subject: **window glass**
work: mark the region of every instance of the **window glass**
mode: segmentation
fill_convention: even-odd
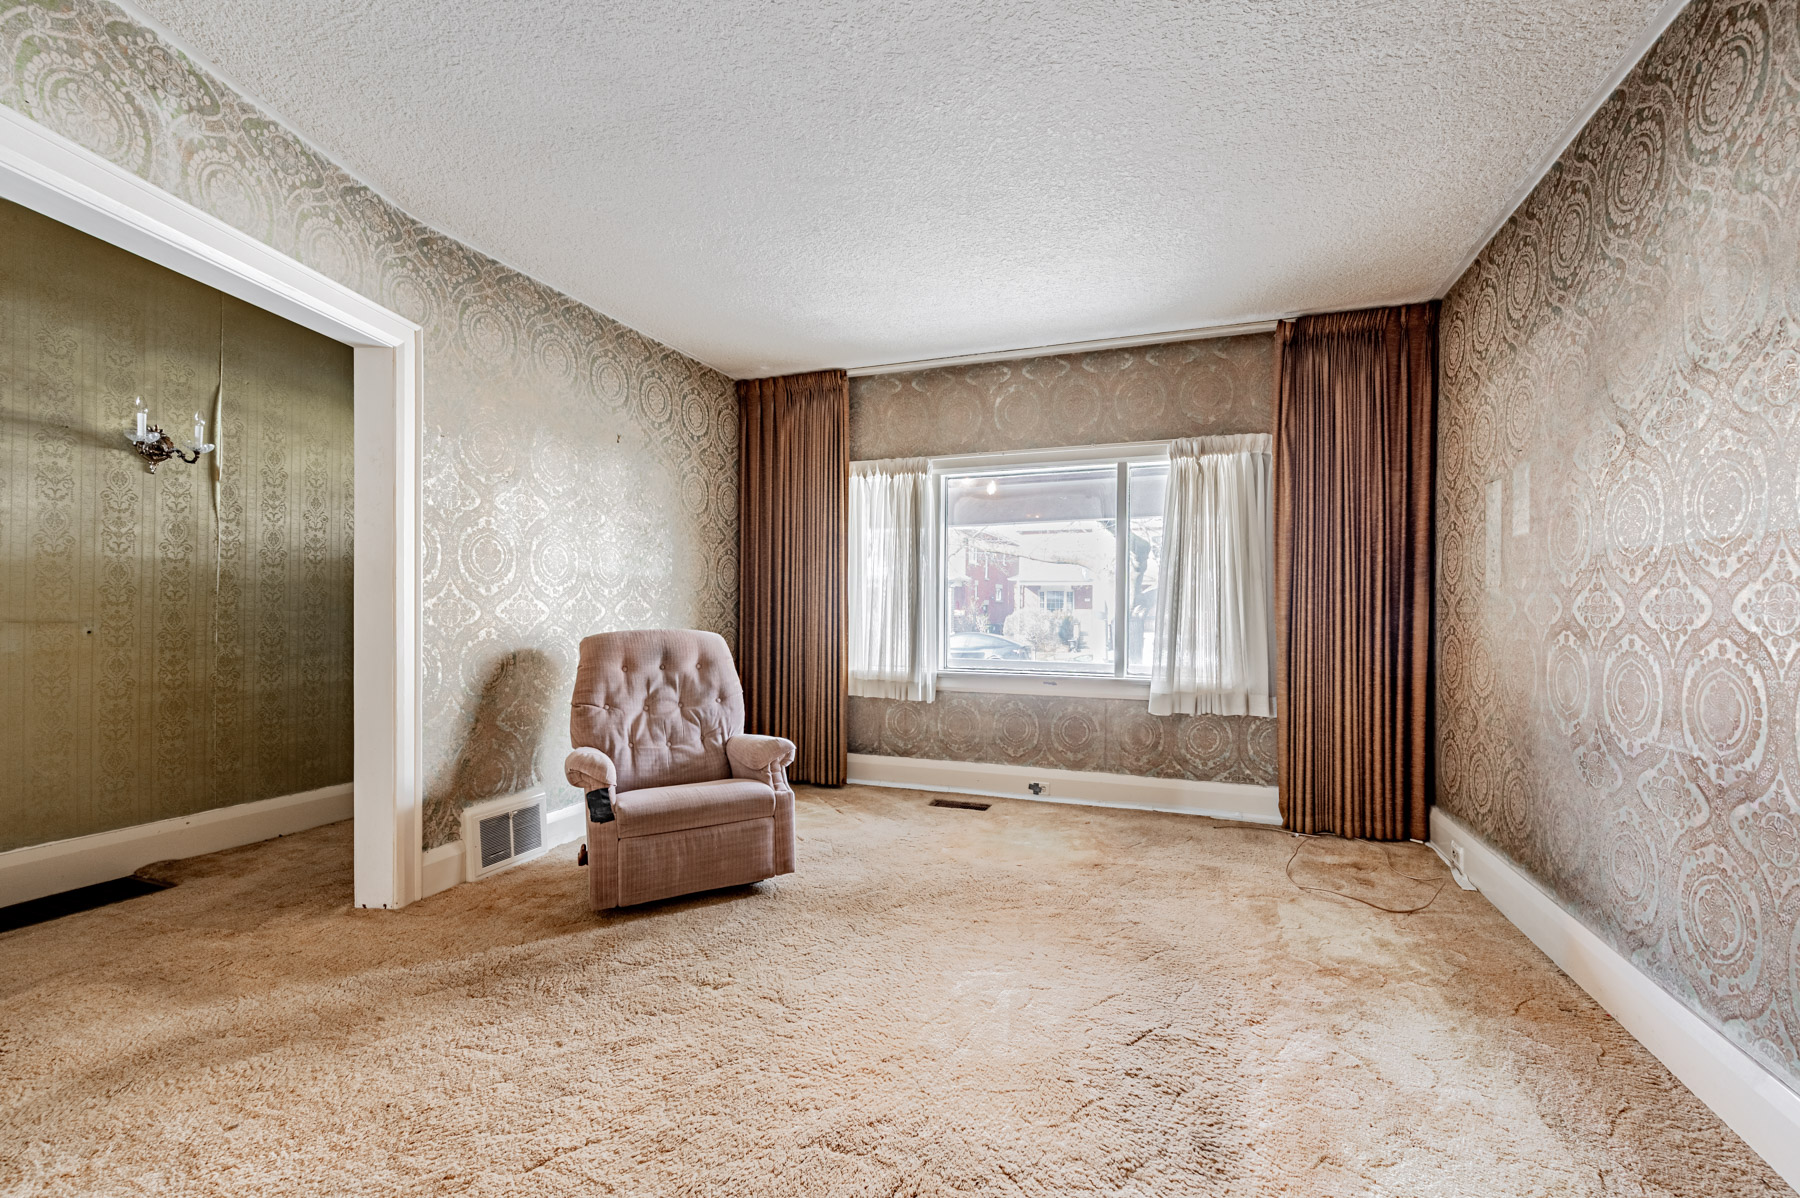
[[[1117,467],[1107,466],[946,476],[944,498],[944,581],[948,621],[943,664],[952,669],[1113,673],[1117,592]]]
[[[1170,469],[1166,463],[1130,466],[1128,474],[1128,510],[1129,522],[1126,639],[1126,666],[1128,675],[1150,675],[1158,587],[1160,583],[1164,493]]]

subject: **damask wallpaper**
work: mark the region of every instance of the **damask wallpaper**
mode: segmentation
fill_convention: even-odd
[[[1273,337],[1261,335],[1201,340],[851,379],[851,457],[858,460],[1120,443],[1187,436],[1269,431],[1272,421]]]
[[[1733,4],[1698,0],[1681,15],[1451,292],[1443,307],[1439,510],[1440,802],[1540,879],[1569,909],[1669,990],[1792,1083],[1800,1086],[1800,498],[1800,15],[1796,0]]]
[[[0,851],[351,781],[352,354],[348,348],[20,207],[0,203]],[[224,430],[210,429],[225,462],[215,515],[209,458],[194,466],[170,462],[151,475],[122,437],[138,394],[176,440],[188,436],[196,410],[212,420],[223,351]]]
[[[999,764],[1274,786],[1277,772],[1275,720],[1215,715],[1157,717],[1150,714],[1145,699],[1072,698],[941,691],[931,704],[882,699],[850,698],[849,732],[851,751],[899,757]]]
[[[598,629],[669,625],[736,633],[736,403],[729,379],[416,222],[350,177],[257,109],[103,0],[36,0],[0,10],[0,101],[419,323],[424,329],[424,732],[427,846],[454,840],[462,802],[544,781],[556,806],[577,800],[556,765],[566,748],[566,713],[577,642]]]
[[[851,454],[857,460],[1132,442],[1197,435],[1268,431],[1272,423],[1273,339],[1265,334],[851,379]],[[1071,699],[942,691],[932,704],[851,697],[849,701],[849,748],[855,753],[1275,785],[1275,722],[1251,717],[1150,716],[1144,699]]]

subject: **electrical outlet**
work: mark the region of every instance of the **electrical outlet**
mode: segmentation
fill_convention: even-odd
[[[1471,891],[1478,889],[1469,879],[1467,873],[1465,848],[1463,843],[1452,841],[1449,847],[1449,859],[1453,879],[1461,889]]]
[[[1049,785],[1041,782],[1032,782],[1028,784],[1028,790],[1035,796],[1047,796],[1050,792]]]

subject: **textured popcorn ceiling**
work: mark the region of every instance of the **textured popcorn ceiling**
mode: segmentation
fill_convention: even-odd
[[[737,376],[879,363],[1176,329],[1441,295],[1667,6],[1667,0],[1478,0],[1428,5],[1392,0],[1168,0],[1124,6],[1103,0],[812,2],[657,0],[609,5],[457,0],[136,0],[174,38],[411,214],[682,351]]]

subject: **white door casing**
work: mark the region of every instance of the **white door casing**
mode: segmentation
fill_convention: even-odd
[[[0,105],[0,196],[354,348],[354,817],[354,905],[396,909],[422,896],[420,649],[421,595],[419,539],[421,459],[419,408],[422,338],[418,325],[9,108]]]

